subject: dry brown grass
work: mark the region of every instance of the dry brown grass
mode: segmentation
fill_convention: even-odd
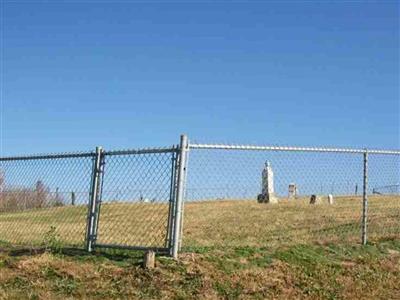
[[[155,270],[143,270],[140,266],[141,254],[134,252],[111,252],[88,255],[83,252],[43,253],[26,255],[15,252],[0,252],[0,299],[272,299],[400,299],[400,235],[399,231],[400,197],[370,197],[369,206],[371,244],[363,247],[360,243],[361,198],[338,198],[333,206],[325,204],[310,206],[305,199],[294,202],[284,201],[276,205],[259,204],[254,201],[208,201],[185,204],[184,248],[179,262],[159,257]],[[71,244],[83,243],[86,223],[86,206],[51,208],[4,214],[0,215],[0,236],[16,243],[41,243],[50,226],[54,226],[61,241]],[[99,240],[103,242],[132,244],[148,242],[154,240],[164,241],[164,235],[152,235],[145,232],[146,227],[158,233],[165,229],[168,205],[147,203],[133,204],[110,203],[102,206]]]
[[[55,207],[51,208],[30,210],[14,213],[6,213],[0,214],[0,240],[16,244],[35,245],[42,243],[47,233],[54,227],[58,238],[63,243],[67,245],[83,245],[85,238],[87,215],[87,210],[86,206],[70,207]],[[101,221],[98,233],[98,242],[102,243],[126,245],[155,246],[164,246],[168,211],[168,205],[164,204],[142,203],[129,204],[113,203],[101,205]]]
[[[185,207],[183,247],[221,246],[236,247],[246,246],[276,248],[280,246],[311,243],[343,242],[359,243],[361,235],[360,223],[361,217],[361,198],[344,197],[335,199],[335,204],[309,205],[307,200],[285,201],[275,205],[260,204],[255,201],[205,201],[193,203],[186,203]],[[167,204],[145,203],[109,203],[102,205],[98,238],[99,243],[150,246],[164,246],[166,230],[168,208]],[[82,245],[85,238],[87,211],[85,206],[69,207],[38,209],[20,212],[0,214],[0,240],[29,245],[41,244],[47,232],[54,226],[60,239],[64,243],[74,245]],[[371,239],[400,237],[400,197],[370,196],[369,201],[369,235]]]
[[[303,243],[354,242],[359,242],[361,237],[361,227],[362,199],[353,197],[336,198],[334,205],[323,204],[317,205],[310,205],[307,199],[292,201],[283,201],[276,205],[259,204],[254,201],[216,201],[193,203],[186,204],[185,208],[184,231],[184,246],[236,246],[273,247]],[[374,196],[369,198],[369,234],[371,239],[386,237],[400,237],[400,196],[389,197]]]

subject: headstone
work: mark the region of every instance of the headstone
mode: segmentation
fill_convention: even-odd
[[[328,204],[333,205],[334,203],[333,195],[331,194],[329,194],[328,197]]]
[[[139,201],[140,202],[144,203],[148,203],[151,201],[149,199],[142,196],[140,196]]]
[[[321,196],[316,195],[312,194],[314,195],[311,195],[310,202],[310,204],[320,204],[322,203],[322,199]]]
[[[297,196],[297,187],[295,183],[291,183],[290,185],[289,183],[288,192],[288,196],[289,200],[295,199]]]
[[[148,269],[153,269],[155,266],[155,252],[150,250],[151,251],[146,251],[144,255],[143,268]]]
[[[274,174],[270,163],[267,161],[264,168],[262,172],[262,193],[258,195],[257,199],[258,203],[277,203],[279,199],[275,196],[274,189]]]

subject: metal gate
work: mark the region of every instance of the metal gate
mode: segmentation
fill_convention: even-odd
[[[90,252],[94,248],[104,248],[133,249],[142,250],[149,249],[176,256],[179,245],[179,239],[181,223],[181,203],[183,189],[179,188],[183,174],[185,161],[182,157],[182,147],[175,146],[170,148],[148,149],[120,151],[103,151],[99,147],[96,152],[96,158],[93,165],[93,175],[91,189],[91,197],[89,205],[87,236],[87,248]]]

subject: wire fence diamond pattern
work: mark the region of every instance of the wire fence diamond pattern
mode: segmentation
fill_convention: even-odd
[[[353,149],[281,147],[269,146],[192,144],[182,135],[180,145],[164,148],[112,151],[105,151],[98,147],[94,152],[42,155],[0,158],[0,243],[33,247],[43,246],[50,235],[65,246],[84,247],[89,251],[96,248],[152,249],[176,257],[180,248],[216,246],[231,247],[255,246],[260,247],[282,247],[288,245],[307,243],[362,243],[382,239],[400,239],[400,151]]]

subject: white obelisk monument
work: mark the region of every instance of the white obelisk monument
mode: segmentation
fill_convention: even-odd
[[[262,172],[262,192],[258,197],[258,202],[261,203],[277,203],[279,199],[275,196],[274,189],[274,174],[270,163],[267,161],[264,168]]]

